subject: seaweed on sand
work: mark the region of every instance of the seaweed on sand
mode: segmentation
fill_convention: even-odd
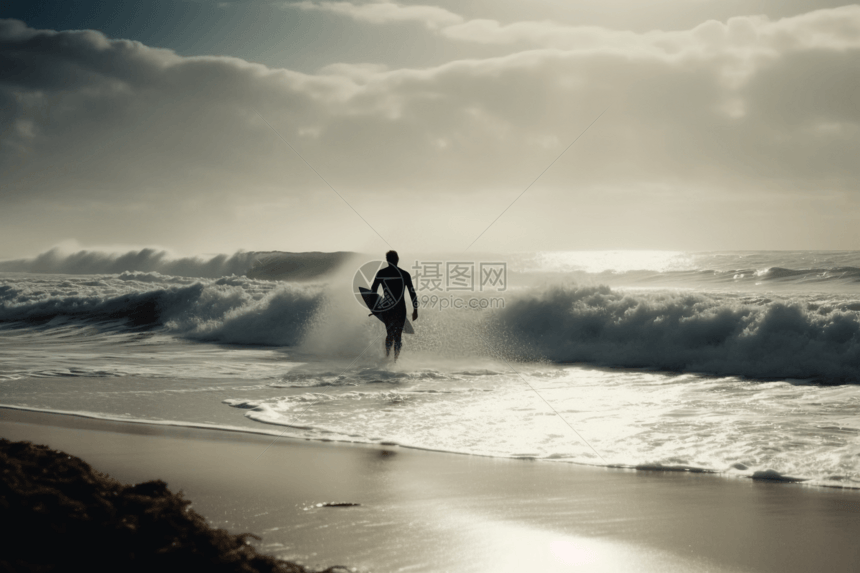
[[[306,567],[259,553],[248,541],[259,537],[248,533],[236,535],[209,526],[203,517],[189,507],[191,502],[180,493],[174,495],[161,480],[127,485],[94,470],[83,460],[43,446],[0,439],[0,546],[0,572],[95,571],[152,572],[161,573],[169,571],[220,573],[235,572],[307,573]],[[331,567],[325,571],[332,573],[346,571],[341,567]]]

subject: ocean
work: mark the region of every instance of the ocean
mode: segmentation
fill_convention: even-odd
[[[396,364],[384,357],[384,326],[356,301],[355,288],[379,257],[354,253],[241,252],[232,255],[180,258],[152,248],[123,253],[50,251],[35,258],[0,262],[0,405],[124,421],[220,428],[310,440],[387,444],[456,453],[645,470],[710,472],[731,477],[795,481],[817,486],[860,487],[860,252],[761,251],[696,253],[656,251],[551,252],[508,254],[402,254],[401,267],[413,274],[421,305],[414,335],[404,335],[404,352]]]

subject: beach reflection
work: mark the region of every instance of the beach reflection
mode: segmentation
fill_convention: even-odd
[[[609,572],[630,571],[644,572],[691,571],[706,573],[734,572],[739,570],[699,558],[692,559],[650,547],[609,539],[601,539],[562,533],[549,529],[529,526],[514,522],[487,520],[485,516],[468,513],[448,513],[444,520],[450,531],[457,531],[457,536],[449,535],[445,542],[446,551],[459,557],[457,565],[446,563],[445,571],[478,571],[511,572],[537,571],[548,573],[567,571]],[[418,569],[431,570],[440,563],[438,551],[426,556],[427,561]]]

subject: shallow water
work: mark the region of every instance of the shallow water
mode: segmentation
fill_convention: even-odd
[[[99,275],[0,273],[0,404],[115,418],[216,426],[319,440],[396,443],[404,446],[462,453],[600,465],[702,471],[860,488],[860,300],[855,295],[860,257],[857,253],[646,254],[636,264],[632,254],[542,254],[508,258],[510,289],[493,295],[504,298],[504,307],[486,311],[424,308],[399,363],[385,361],[381,347],[383,326],[357,307],[348,286],[351,269],[334,270],[309,282],[256,280],[245,277],[181,277],[136,271]]]

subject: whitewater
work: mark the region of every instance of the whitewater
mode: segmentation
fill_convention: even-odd
[[[457,453],[648,470],[713,472],[725,476],[782,480],[820,486],[860,488],[860,252],[745,252],[699,253],[643,251],[401,255],[401,266],[415,275],[435,265],[470,265],[480,279],[481,263],[505,270],[505,282],[492,288],[448,289],[444,283],[419,285],[420,316],[397,364],[384,359],[384,326],[359,305],[353,289],[357,270],[379,256],[350,253],[244,252],[213,257],[175,257],[154,248],[121,253],[53,250],[33,258],[0,262],[0,405],[135,422],[213,427],[311,440],[380,443]]]

